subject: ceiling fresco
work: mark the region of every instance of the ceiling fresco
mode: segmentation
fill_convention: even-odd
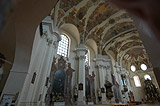
[[[102,50],[102,54],[108,54],[108,53],[117,61],[121,63],[125,66],[126,64],[128,65],[135,64],[139,61],[143,62],[147,64],[150,64],[149,59],[143,45],[141,39],[140,41],[139,34],[135,26],[132,19],[126,11],[122,10],[119,9],[110,3],[105,0],[59,0],[54,10],[54,14],[52,14],[52,16],[54,20],[55,27],[59,28],[62,24],[68,23],[72,24],[76,26],[80,34],[81,43],[85,43],[88,39],[93,39]]]

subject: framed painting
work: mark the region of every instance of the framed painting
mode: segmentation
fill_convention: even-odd
[[[3,94],[2,98],[0,102],[0,106],[15,106],[16,96],[17,95],[9,94]]]

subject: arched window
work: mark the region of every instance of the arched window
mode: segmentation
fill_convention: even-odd
[[[133,78],[135,83],[136,88],[137,87],[141,87],[141,84],[138,76],[134,76]]]
[[[68,53],[69,43],[69,38],[67,36],[63,35],[61,35],[61,39],[62,38],[58,45],[57,55],[58,54],[62,56],[67,57],[68,57]]]
[[[89,63],[90,59],[90,54],[89,49],[87,53],[85,56],[85,65],[88,66],[90,65],[90,61]]]
[[[147,74],[148,75],[144,75],[145,80],[151,80],[151,77]]]

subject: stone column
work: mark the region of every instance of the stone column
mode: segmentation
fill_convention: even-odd
[[[106,80],[110,82],[111,84],[112,82],[111,69],[111,62],[110,64],[111,61],[109,57],[110,56],[105,56],[106,58],[104,62],[105,62],[106,72]]]
[[[84,44],[80,44],[78,48],[76,48],[78,63],[79,63],[78,70],[78,77],[77,75],[78,79],[78,97],[77,104],[80,105],[85,105],[86,104],[85,99],[85,54],[86,54],[88,50],[85,46]]]
[[[105,59],[101,56],[103,55],[98,54],[97,58],[95,59],[96,65],[96,67],[99,73],[99,79],[100,83],[99,81],[100,85],[101,92],[102,100],[101,98],[102,104],[106,104],[107,102],[105,101],[107,101],[106,97],[105,88],[104,83],[105,85],[105,76],[104,72],[105,74],[105,69],[106,67],[104,63]],[[104,92],[102,91],[104,88]]]
[[[115,74],[114,72],[116,79],[116,80],[118,83],[120,87],[119,86],[120,96],[121,96],[120,100],[122,103],[123,95],[122,97],[122,92],[121,92],[123,89],[122,81],[121,76],[121,69],[120,71],[121,67],[120,65],[119,67],[119,63],[118,65],[117,61],[114,67],[116,68]]]
[[[45,106],[45,98],[49,85],[49,80],[48,83],[47,87],[46,85],[47,76],[49,79],[49,76],[51,69],[54,55],[56,54],[57,50],[58,43],[59,41],[55,35],[51,36],[53,37],[48,38],[48,49],[46,57],[46,60],[47,64],[44,64],[44,69],[42,70],[45,70],[45,74],[44,72],[43,77],[40,78],[45,80],[41,81],[41,86],[42,86],[40,90],[41,97],[40,100],[40,104],[39,102],[38,106],[40,105]]]
[[[46,71],[45,66],[48,65],[48,60],[47,62],[49,52],[50,50],[48,43],[49,35],[48,37],[48,33],[43,39],[43,43],[45,50],[44,48],[44,53],[42,57],[39,61],[40,61],[39,65],[37,66],[37,70],[39,70],[35,73],[37,74],[37,78],[35,80],[34,86],[32,94],[32,98],[31,101],[33,105],[34,103],[34,106],[37,106],[37,102],[40,100],[38,100],[40,95],[40,90],[41,86],[44,81],[45,80],[44,75]]]
[[[121,68],[121,72],[120,75],[124,75],[125,77],[125,79],[123,80],[125,80],[127,84],[126,85],[127,88],[124,88],[124,86],[122,86],[122,90],[125,92],[122,94],[123,98],[123,102],[126,103],[128,102],[126,101],[129,101],[128,95],[129,87],[128,77],[129,73],[125,68]],[[127,90],[128,89],[128,91],[124,91]],[[122,78],[121,79],[122,81]],[[122,85],[123,85],[123,84],[122,83]]]
[[[132,91],[132,88],[130,82],[130,76],[128,71],[126,69],[125,73],[127,82],[128,92],[126,93],[127,97],[127,101],[130,101],[128,94],[129,91]]]

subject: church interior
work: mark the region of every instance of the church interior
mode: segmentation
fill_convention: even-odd
[[[149,29],[142,21],[131,15],[125,9],[120,9],[108,1],[106,0],[23,0],[11,1],[9,0],[4,0],[3,4],[5,5],[7,13],[3,27],[0,31],[0,106],[71,106],[80,105],[87,106],[87,105],[96,106],[159,106],[160,100],[160,77],[159,79],[160,71],[160,42],[153,36]]]

